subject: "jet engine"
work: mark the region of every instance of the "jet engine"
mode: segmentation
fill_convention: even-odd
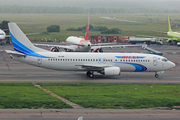
[[[97,52],[101,52],[102,53],[103,52],[102,48],[96,48],[93,50],[90,51]]]
[[[106,75],[120,75],[120,71],[121,72],[119,67],[106,67],[108,68],[104,68],[103,74]]]
[[[52,52],[59,52],[59,48],[57,47],[53,47],[49,50]]]

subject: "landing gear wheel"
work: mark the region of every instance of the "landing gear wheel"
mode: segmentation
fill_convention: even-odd
[[[159,78],[159,75],[157,74],[154,75],[156,76],[154,77]]]
[[[93,78],[94,76],[93,72],[92,74],[91,72],[89,75],[90,78]]]
[[[102,48],[100,48],[99,51],[101,54],[103,52]]]
[[[91,71],[87,71],[86,75],[91,78],[95,77],[94,76],[93,72]]]
[[[86,74],[89,78],[89,76],[91,72],[89,71],[88,70]]]

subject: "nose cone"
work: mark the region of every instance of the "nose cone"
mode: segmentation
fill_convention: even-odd
[[[172,62],[172,67],[175,67],[176,66],[175,63]]]
[[[168,68],[168,69],[172,68],[176,66],[174,62],[169,61]]]
[[[5,39],[6,35],[4,31],[0,30],[0,39]]]
[[[86,44],[88,48],[91,47],[91,42],[90,41],[86,41]]]

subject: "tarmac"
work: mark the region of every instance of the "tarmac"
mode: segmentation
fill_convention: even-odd
[[[120,76],[106,76],[96,73],[95,72],[95,77],[92,79],[88,77],[85,76],[86,72],[63,71],[58,71],[41,68],[36,67],[23,63],[14,60],[10,58],[10,56],[3,50],[8,49],[13,50],[13,49],[12,45],[3,45],[0,49],[0,82],[29,82],[33,83],[44,82],[85,82],[106,83],[180,83],[180,73],[179,75],[180,67],[179,63],[180,55],[180,47],[164,45],[163,46],[159,45],[155,45],[147,46],[162,52],[163,52],[163,56],[164,56],[175,63],[176,67],[166,71],[165,72],[164,74],[159,74],[160,77],[158,79],[154,77],[155,73],[153,72],[122,72]],[[104,49],[104,52],[148,52],[145,50],[140,48],[136,48],[132,47],[134,48],[122,48],[108,49]]]
[[[77,117],[83,116],[83,119],[86,120],[179,120],[180,116],[180,114],[178,110],[171,110],[143,109],[75,109],[77,110],[69,109],[15,109],[17,110],[11,109],[0,109],[0,119],[3,120],[76,120],[79,118]]]

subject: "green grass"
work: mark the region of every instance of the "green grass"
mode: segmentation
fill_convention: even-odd
[[[84,36],[84,33],[80,31],[66,31],[67,28],[76,28],[81,27],[86,25],[88,15],[70,14],[64,15],[66,14],[0,14],[0,21],[5,20],[11,21],[12,22],[16,22],[23,31],[25,33],[41,33],[45,31],[46,31],[46,27],[50,25],[55,25],[55,24],[60,26],[60,33],[51,33],[48,35],[43,35],[43,34],[28,36],[31,39],[49,39],[53,40],[55,39],[63,41],[65,41],[68,36]],[[130,36],[143,35],[162,36],[167,37],[167,35],[165,34],[160,33],[156,32],[152,32],[152,30],[164,31],[165,33],[167,30],[167,15],[163,14],[133,14],[131,15],[122,14],[118,15],[90,15],[90,23],[94,26],[100,26],[98,25],[106,26],[109,28],[118,28],[122,30],[121,34],[118,34],[118,36]],[[115,17],[118,19],[132,20],[142,22],[140,23],[135,23],[125,22],[113,20],[108,20],[100,18],[101,17]],[[171,21],[171,24],[179,24],[180,18],[180,16],[173,14],[169,16]],[[91,32],[90,31],[89,36],[94,35],[101,35],[100,32]],[[180,28],[171,28],[175,31],[180,31]],[[105,36],[104,33],[103,36]]]
[[[17,109],[26,108],[32,109],[43,108],[52,108],[56,109],[69,108],[73,108],[69,105],[68,105],[60,100],[56,98],[51,96],[51,95],[36,87],[30,83],[0,83],[0,108],[6,109],[9,108],[19,108]]]
[[[95,83],[40,83],[40,85],[69,100],[82,106],[86,108],[92,107],[93,108],[122,108],[122,107],[126,109],[138,108],[164,107],[179,106],[180,104],[180,84],[121,84]]]

